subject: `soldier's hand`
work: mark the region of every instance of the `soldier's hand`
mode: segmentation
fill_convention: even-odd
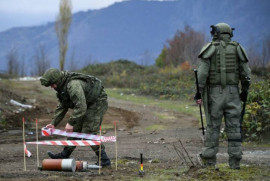
[[[72,126],[68,123],[67,122],[65,129],[66,132],[73,132],[73,126]]]
[[[194,97],[195,102],[196,101],[200,99],[201,99],[201,94],[197,92]]]
[[[50,128],[55,129],[55,126],[51,124],[49,124],[45,126],[47,127],[45,128]]]
[[[202,103],[202,99],[198,99],[197,101],[196,99],[196,103],[199,105],[203,104]]]
[[[242,91],[240,95],[240,97],[241,101],[246,102],[247,101],[247,97],[248,93],[246,91]]]

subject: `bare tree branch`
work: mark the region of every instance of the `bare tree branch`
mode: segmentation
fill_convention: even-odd
[[[206,39],[204,34],[203,33],[194,31],[191,27],[187,26],[186,26],[183,32],[178,30],[173,38],[173,39],[167,41],[168,45],[164,47],[166,49],[166,53],[165,64],[168,65],[178,66],[180,64],[187,61],[188,62],[192,65],[196,64],[198,60],[198,58],[197,57],[201,48],[205,43]]]
[[[50,62],[48,58],[48,55],[45,49],[45,46],[43,45],[39,45],[39,47],[38,47],[34,56],[34,63],[36,68],[35,69],[35,75],[43,75],[45,72],[50,66]]]
[[[55,29],[57,34],[59,46],[59,62],[60,70],[63,70],[64,68],[66,56],[66,54],[68,47],[68,35],[69,29],[71,22],[71,18],[72,14],[71,9],[72,9],[72,5],[70,0],[61,0],[60,3],[59,12],[59,16],[58,14],[57,19],[55,25]]]
[[[10,76],[14,76],[17,77],[19,72],[19,67],[18,54],[18,50],[17,48],[13,48],[7,53],[6,57],[7,61],[8,73]]]

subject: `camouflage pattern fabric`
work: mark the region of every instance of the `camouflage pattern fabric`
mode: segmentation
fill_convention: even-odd
[[[76,122],[73,129],[74,132],[88,133],[91,134],[99,134],[99,127],[102,123],[104,114],[106,113],[108,107],[108,103],[107,100],[104,100],[100,99],[93,104],[88,106],[86,112],[83,117],[78,123]],[[99,151],[99,146],[91,146],[92,150],[95,152]],[[72,152],[76,147],[68,147],[68,150]],[[102,143],[101,148],[101,150],[105,150],[105,147]],[[79,138],[77,138],[68,138],[68,140],[75,140]],[[104,97],[106,95],[104,91],[102,93]]]
[[[73,126],[73,131],[76,132],[95,134],[99,134],[99,127],[102,123],[103,117],[108,108],[107,95],[105,92],[100,80],[99,80],[94,77],[92,77],[81,74],[65,72],[61,72],[61,76],[58,81],[56,90],[59,103],[55,111],[54,117],[51,123],[56,126],[61,122],[69,109],[73,109],[72,114],[68,120],[68,123]],[[64,148],[71,152],[77,147],[68,146]],[[99,146],[90,146],[95,152],[99,151]],[[66,138],[69,140],[79,139],[77,138]],[[106,150],[105,149],[104,145],[101,145],[102,150]]]

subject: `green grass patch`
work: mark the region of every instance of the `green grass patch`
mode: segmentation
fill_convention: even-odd
[[[124,93],[127,92],[131,92],[127,89],[118,89],[115,88],[111,89],[106,89],[106,91],[109,97],[110,97],[121,100],[130,101],[137,104],[142,104],[150,106],[155,106],[167,109],[172,110],[186,114],[191,115],[199,119],[200,117],[199,113],[199,109],[197,106],[193,106],[196,104],[194,102],[190,101],[178,101],[164,100],[156,99],[151,97],[141,96],[136,95],[133,93]]]
[[[160,119],[166,120],[170,119],[174,119],[175,117],[167,114],[165,113],[161,113],[155,112],[154,114]]]
[[[41,86],[39,81],[27,81],[11,80],[3,79],[2,81],[1,79],[1,84],[5,85],[5,88],[17,89],[24,90],[29,90],[33,89],[33,86],[38,86],[42,87]]]
[[[228,180],[266,180],[270,178],[270,176],[269,171],[270,171],[269,167],[264,166],[246,165],[241,165],[241,169],[240,170],[236,170],[230,169],[228,165],[226,164],[219,164],[219,171],[218,171],[213,168],[198,169],[198,170],[192,172],[192,171],[186,172],[188,173],[182,176],[183,180],[194,180],[192,179],[201,180],[215,180],[219,181]]]
[[[242,145],[245,146],[249,147],[264,148],[270,148],[270,143],[265,143],[251,142],[243,142]]]
[[[102,124],[102,130],[113,129],[115,127],[111,124]]]
[[[157,181],[172,180],[181,180],[181,178],[179,176],[179,169],[173,168],[160,168],[162,169],[158,168],[155,168],[147,172],[147,174],[144,178],[143,180],[149,181],[153,181],[153,180]]]
[[[144,129],[148,131],[157,130],[165,130],[166,128],[166,126],[162,125],[152,125],[147,127]]]

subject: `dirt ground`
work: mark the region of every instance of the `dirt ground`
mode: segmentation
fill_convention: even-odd
[[[50,122],[57,103],[53,94],[44,94],[45,89],[39,86],[38,82],[25,83],[27,87],[15,86],[4,84],[0,82],[0,109],[2,117],[0,131],[0,180],[128,180],[135,177],[140,178],[138,173],[140,168],[140,153],[143,153],[146,173],[153,167],[168,170],[175,170],[172,174],[181,180],[180,174],[176,170],[183,167],[199,168],[196,156],[201,150],[203,143],[201,133],[197,118],[177,112],[153,106],[135,104],[131,102],[118,100],[109,97],[109,108],[105,116],[103,123],[103,134],[110,136],[114,135],[114,120],[117,124],[117,148],[118,170],[116,170],[116,147],[114,143],[104,143],[106,147],[106,151],[112,162],[112,168],[103,168],[100,176],[97,170],[89,170],[82,172],[41,171],[37,168],[37,164],[42,165],[42,160],[48,158],[47,151],[49,150],[56,153],[62,151],[62,146],[49,146],[43,145],[39,146],[39,159],[37,163],[36,145],[27,145],[28,149],[32,152],[33,156],[26,159],[26,171],[24,171],[24,163],[22,137],[22,116],[26,121],[25,127],[26,141],[36,141],[35,120],[38,119],[38,126],[39,130]],[[243,146],[243,164],[251,164],[266,165],[270,166],[270,149],[266,147]],[[89,147],[77,147],[71,156],[77,160],[86,160],[90,164],[95,163],[97,158]],[[218,157],[218,163],[227,163],[228,158],[227,151],[227,143],[221,141]],[[24,104],[34,105],[32,109],[20,110],[21,108],[10,103],[11,99],[15,100]],[[60,136],[42,137],[39,133],[39,140],[46,140],[50,139],[54,140],[65,139]],[[57,129],[64,129],[66,121],[64,119]],[[152,170],[151,174],[156,174]]]

